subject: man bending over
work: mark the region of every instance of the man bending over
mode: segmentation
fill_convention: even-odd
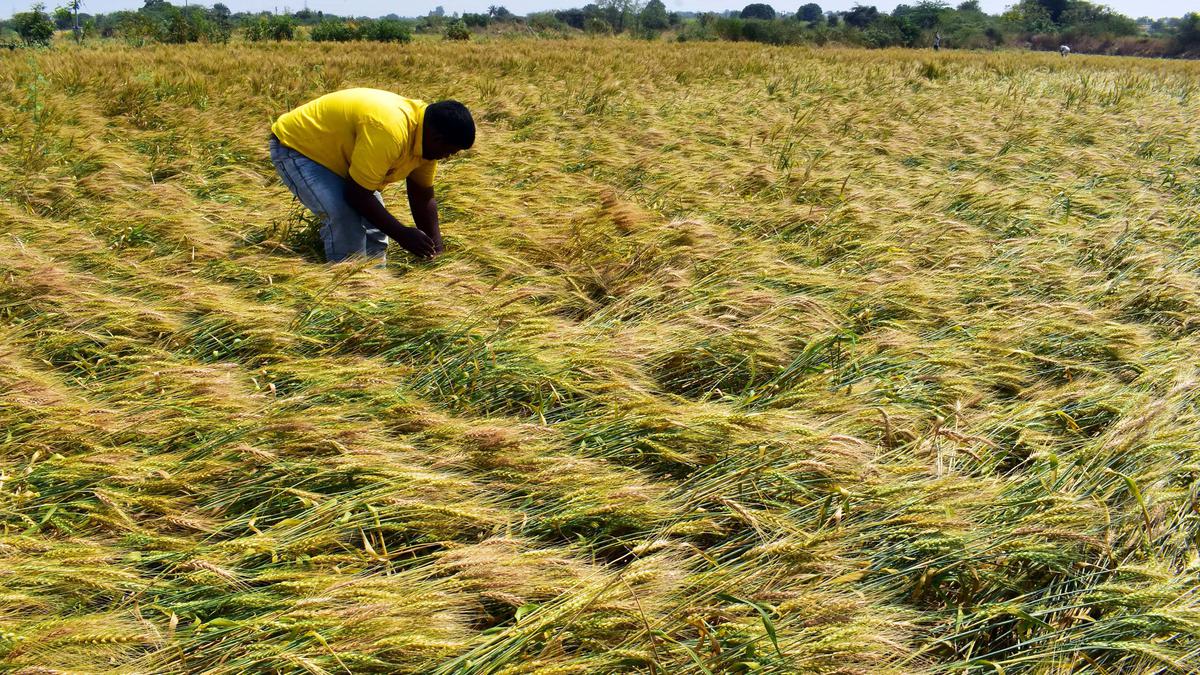
[[[320,234],[328,262],[339,262],[355,254],[384,259],[388,236],[417,257],[430,258],[444,250],[433,186],[437,161],[473,146],[476,128],[468,108],[452,99],[429,104],[382,90],[357,88],[326,94],[279,117],[271,128],[270,157],[281,179],[302,204],[322,219]],[[385,208],[379,191],[383,186],[404,179],[414,227],[405,227]]]

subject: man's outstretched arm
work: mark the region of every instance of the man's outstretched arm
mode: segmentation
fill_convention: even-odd
[[[440,253],[445,249],[440,232],[438,208],[433,187],[429,187],[421,185],[409,178],[406,182],[406,189],[412,216],[415,226],[431,239],[436,253]]]
[[[364,188],[351,178],[347,178],[343,197],[353,208],[369,222],[414,255],[424,258],[432,257],[437,249],[432,238],[420,229],[404,226],[391,214],[375,196],[373,192]],[[436,233],[436,203],[434,203],[434,228]],[[412,199],[410,190],[410,205]],[[440,245],[440,237],[437,240]]]

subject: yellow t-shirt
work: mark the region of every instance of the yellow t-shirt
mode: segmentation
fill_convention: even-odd
[[[380,190],[384,185],[408,178],[423,186],[432,187],[437,162],[422,159],[423,118],[427,105],[424,101],[406,98],[387,91],[355,87],[322,96],[279,117],[272,126],[272,131],[282,144],[299,152],[343,177],[349,177],[365,189]]]

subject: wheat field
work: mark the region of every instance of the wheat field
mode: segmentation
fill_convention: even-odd
[[[1200,63],[1036,54],[873,51],[594,39],[464,43],[68,47],[0,55],[0,670],[16,673],[405,673],[452,674],[985,673],[1200,673]],[[265,146],[271,119],[320,94],[355,85],[468,103],[480,127],[476,148],[443,164],[437,185],[448,252],[435,262],[412,261],[394,246],[387,267],[321,264],[309,218],[275,177]],[[408,220],[401,186],[384,199]]]

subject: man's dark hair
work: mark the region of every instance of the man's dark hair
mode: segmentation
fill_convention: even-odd
[[[433,103],[427,106],[424,119],[439,135],[446,143],[463,150],[472,148],[475,138],[475,125],[470,112],[466,106],[456,100],[446,100]]]

